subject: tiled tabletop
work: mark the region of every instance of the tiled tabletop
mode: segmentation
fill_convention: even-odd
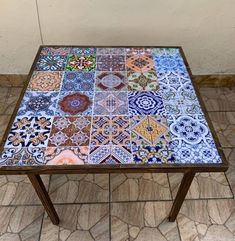
[[[203,113],[179,48],[106,48],[60,47],[43,47],[37,60],[24,96],[0,157],[0,166],[60,165],[75,164],[163,164],[191,164],[218,163],[222,162],[217,150],[210,130]]]

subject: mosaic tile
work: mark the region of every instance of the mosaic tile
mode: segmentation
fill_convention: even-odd
[[[180,52],[178,48],[152,48],[152,54],[155,55],[159,56],[166,55],[179,55],[180,53]]]
[[[67,65],[66,66],[66,70],[71,71],[86,71],[84,72],[94,71],[96,67],[96,57],[93,55],[70,55],[72,54],[68,55]]]
[[[148,91],[150,92],[138,92],[130,91],[129,93],[128,91],[129,110],[129,114],[132,115],[153,115],[155,114],[164,116],[165,114],[165,110],[163,104],[162,98],[160,94],[156,92]]]
[[[71,49],[70,53],[76,55],[95,55],[96,53],[96,48],[71,48]]]
[[[138,72],[128,72],[127,76],[128,80],[128,89],[132,91],[157,91],[159,88],[159,83],[156,75],[155,72],[146,72],[142,73]]]
[[[125,71],[125,56],[121,55],[98,55],[97,58],[97,71]]]
[[[168,71],[181,73],[183,72],[187,72],[187,70],[182,57],[181,58],[180,54],[172,55],[168,55],[162,54],[164,55],[155,55],[154,57],[154,61],[157,72],[163,73]]]
[[[20,165],[23,156],[24,150],[23,148],[4,148],[4,149],[0,155],[0,164],[1,166],[16,165]]]
[[[61,91],[92,91],[94,90],[95,74],[94,72],[79,72],[73,71],[70,72],[66,71],[64,75],[63,82],[62,86]]]
[[[60,71],[64,70],[66,62],[67,57],[66,56],[56,55],[41,55],[38,60],[36,66],[36,70],[39,71]]]
[[[95,115],[128,115],[128,103],[127,92],[102,92],[98,92],[98,90],[95,94],[94,100],[94,104],[93,113]]]
[[[39,92],[29,91],[31,92],[26,92],[22,101],[17,115],[20,116],[54,116],[56,111],[57,103],[59,97],[59,93],[57,92]]]
[[[114,146],[108,145],[104,145],[106,146],[95,146],[91,147],[89,157],[89,164],[122,164],[133,163],[133,160],[130,147],[126,146],[117,146],[119,145]]]
[[[170,148],[174,151],[174,155],[176,159],[176,162],[181,163],[220,163],[221,159],[219,155],[212,137],[208,127],[203,116],[194,116],[185,115],[181,116],[171,116],[168,120],[170,127],[171,136],[172,140],[170,146]]]
[[[102,72],[97,72],[96,75],[96,90],[101,91],[116,91],[127,90],[127,81],[126,72],[111,72],[106,71]]]
[[[60,92],[60,95],[57,107],[57,112],[56,114],[61,116],[68,115],[91,115],[92,111],[92,104],[93,92],[87,92],[89,91],[81,92],[76,92],[62,91],[64,92]]]
[[[44,55],[66,55],[70,53],[71,49],[72,48],[66,47],[43,47],[41,53],[39,54]]]
[[[28,86],[28,90],[35,91],[59,91],[63,75],[63,72],[55,72],[57,71],[52,72],[38,71],[33,72],[33,73]]]
[[[48,117],[16,117],[9,134],[5,145],[5,148],[16,147],[29,147],[27,146],[34,147],[34,146],[41,147],[45,147],[47,144],[51,126],[52,122],[52,118]]]
[[[172,115],[187,114],[192,115],[196,114],[198,115],[202,115],[203,113],[202,111],[195,92],[192,87],[191,83],[189,82],[185,82],[184,84],[178,85],[173,85],[161,84],[160,91],[166,111],[167,114]]]
[[[157,76],[161,87],[161,84],[164,84],[170,86],[174,86],[177,90],[177,88],[182,86],[183,85],[187,82],[190,84],[192,84],[189,76],[187,72],[181,72],[167,71],[168,72],[160,73],[162,72],[157,72]]]
[[[91,117],[86,117],[80,116],[82,117],[54,117],[54,118],[50,134],[49,142],[48,146],[88,146],[89,144],[90,133],[91,125]]]
[[[67,147],[64,146],[60,147],[49,147],[45,150],[44,155],[44,159],[46,163],[46,165],[80,165],[87,164],[88,162],[89,147],[87,146],[81,146]]]
[[[91,145],[95,146],[96,145],[111,145],[109,144],[118,145],[129,145],[130,143],[129,121],[129,117],[125,116],[117,116],[113,117],[103,116],[95,116],[93,117],[92,128],[91,141]]]
[[[126,59],[126,63],[127,69],[128,71],[139,72],[144,72],[155,71],[155,68],[153,60],[151,56],[152,55],[134,55],[132,56],[127,56]]]
[[[151,55],[152,51],[152,49],[150,48],[126,48],[126,55]]]
[[[132,147],[133,159],[136,164],[146,163],[147,164],[153,164],[170,163],[174,163],[175,161],[175,159],[173,155],[173,152],[169,149],[168,144],[169,143],[163,143],[155,145],[146,145],[140,146],[135,143],[132,142]]]
[[[97,48],[97,55],[125,55],[125,49],[123,48]]]

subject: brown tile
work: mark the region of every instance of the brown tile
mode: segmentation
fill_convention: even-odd
[[[146,240],[151,241],[176,241],[180,240],[176,222],[169,222],[167,218],[168,218],[169,213],[172,203],[171,201],[167,201],[163,202],[143,202],[121,203],[113,203],[111,211],[111,241],[124,241],[129,240],[142,241]]]
[[[188,193],[186,197],[186,199],[211,198],[232,198],[233,196],[230,189],[229,185],[225,176],[224,173],[197,173],[192,183]],[[175,173],[170,173],[172,174],[168,174],[172,193],[174,199],[176,195],[183,176],[183,174]]]
[[[60,218],[60,222],[58,226],[53,225],[47,215],[45,215],[42,228],[40,241],[55,241],[59,240],[74,241],[78,240],[81,241],[109,241],[109,208],[108,204],[84,204],[82,205],[64,205],[56,206],[57,212]]]
[[[200,93],[202,97],[206,107],[207,111],[234,111],[235,109],[235,88],[200,88]]]
[[[177,220],[182,241],[235,241],[235,224],[234,226],[235,218],[235,201],[230,199],[225,199],[223,200],[189,200],[184,203],[178,216]]]
[[[0,87],[23,87],[24,83],[26,82],[27,76],[28,75],[13,75],[15,74],[1,75],[0,73]]]
[[[0,115],[0,143],[1,141],[6,129],[11,117],[10,115]]]
[[[31,206],[22,206],[18,207],[0,207],[0,241],[34,241],[39,239],[40,233],[40,229],[43,215],[44,211],[43,207],[39,206],[35,207]]]
[[[8,93],[7,95],[7,99],[6,97],[5,102],[0,108],[0,114],[3,115],[11,115],[13,112],[16,106],[18,100],[20,96],[22,89],[23,88],[19,88],[15,87],[17,88],[10,88]]]
[[[235,147],[235,112],[210,112],[209,115],[214,127],[220,143],[222,147]]]
[[[111,180],[112,200],[113,202],[118,201],[124,201],[157,200],[171,200],[171,196],[167,176],[167,174],[160,174],[162,173],[154,174],[147,173],[145,174],[111,174]]]
[[[109,193],[108,186],[109,188],[108,179],[108,174],[78,174],[76,175],[52,175],[51,178],[49,193],[51,198],[54,203],[79,203],[100,202],[108,202],[109,198]]]
[[[229,162],[229,168],[226,173],[227,178],[233,193],[235,196],[235,148],[231,149],[233,148],[227,148],[222,150],[224,151],[224,152],[228,162]]]
[[[193,77],[193,81],[200,87],[234,87],[235,85],[235,75],[194,75]]]
[[[0,178],[0,205],[18,205],[41,204],[41,203],[29,180],[27,176],[23,175],[13,175],[5,176],[1,175]],[[49,176],[41,175],[42,179],[46,187],[47,188],[48,188],[49,180]]]

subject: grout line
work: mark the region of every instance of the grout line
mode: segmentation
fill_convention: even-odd
[[[39,12],[38,2],[39,1],[35,0],[37,13],[38,24],[39,28],[40,36],[42,45],[44,45],[44,43],[43,39],[41,26]]]

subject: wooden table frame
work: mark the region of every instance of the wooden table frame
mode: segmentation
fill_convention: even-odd
[[[205,107],[200,95],[197,87],[193,81],[193,77],[182,48],[178,46],[87,46],[79,45],[75,46],[51,45],[41,45],[35,58],[22,92],[4,135],[0,147],[0,151],[3,149],[12,125],[15,118],[24,95],[33,72],[36,65],[36,62],[43,47],[109,47],[113,48],[117,47],[130,48],[136,47],[141,48],[178,48],[183,58],[199,101],[213,136],[217,148],[223,162],[219,164],[128,164],[88,165],[48,166],[45,165],[41,166],[4,166],[0,167],[0,175],[27,175],[33,186],[45,209],[53,224],[59,224],[59,218],[54,207],[47,191],[40,177],[41,174],[66,174],[97,173],[95,174],[102,173],[184,173],[184,175],[179,188],[171,210],[169,216],[169,221],[175,221],[195,175],[197,172],[225,172],[228,168],[228,163],[223,152],[211,122],[205,109]]]

